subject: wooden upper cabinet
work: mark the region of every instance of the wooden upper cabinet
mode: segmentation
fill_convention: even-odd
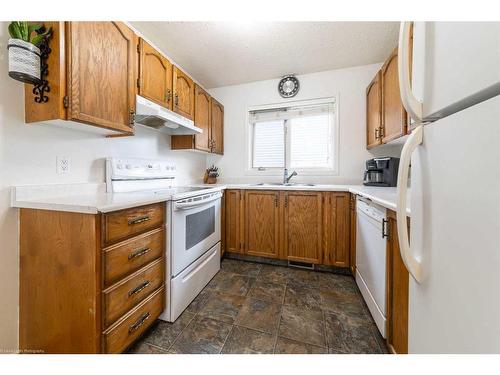
[[[407,134],[407,115],[401,101],[399,85],[398,70],[398,49],[396,48],[384,65],[381,70],[382,82],[382,130],[382,142],[385,143]]]
[[[175,66],[173,68],[173,89],[174,97],[173,110],[178,113],[185,117],[194,120],[194,107],[195,89],[193,80],[189,76],[183,72]]]
[[[379,71],[367,88],[366,93],[366,130],[367,148],[369,149],[380,144],[381,144],[380,130],[382,125],[382,116],[381,112],[382,98],[381,72]]]
[[[136,42],[136,37],[132,30],[120,22],[69,22],[68,27],[68,71],[69,119],[98,125],[106,128],[127,131],[131,131],[133,127],[132,117],[135,112]]]
[[[195,87],[194,104],[195,102],[194,119],[195,125],[203,129],[203,133],[194,135],[176,135],[172,136],[171,145],[172,149],[198,150],[223,155],[224,139],[224,109],[223,105],[214,99],[204,90],[195,83]]]
[[[327,193],[328,199],[328,203],[325,207],[326,219],[327,226],[326,231],[326,248],[323,260],[323,264],[331,265],[339,267],[349,267],[350,263],[350,193],[334,192],[332,193]]]
[[[140,38],[139,47],[139,95],[140,95],[156,103],[169,109],[172,109],[173,98],[172,93],[172,85],[173,67],[169,60],[145,41]]]
[[[279,258],[279,214],[279,191],[245,190],[245,253],[250,255],[264,257]]]
[[[218,102],[212,98],[211,107],[211,132],[212,148],[212,152],[218,154],[223,155],[224,145],[223,147],[224,139],[223,133],[224,131],[224,107]]]
[[[209,94],[199,86],[195,84],[195,117],[194,121],[195,125],[203,130],[203,134],[196,134],[194,137],[194,148],[202,151],[211,152],[211,146],[210,142],[211,138],[211,98]]]
[[[100,128],[99,132],[109,135],[118,134],[133,134],[133,116],[135,112],[135,102],[137,71],[137,36],[122,22],[44,22],[45,26],[54,29],[50,44],[52,51],[48,58],[49,73],[47,77],[50,89],[47,102],[39,103],[35,102],[31,86],[25,85],[25,121],[28,123],[67,120],[96,126],[87,130]]]
[[[395,48],[373,80],[367,88],[366,97],[366,115],[367,137],[367,148],[369,149],[383,143],[387,143],[402,136],[408,134],[408,117],[401,100],[399,84],[398,67],[398,48]],[[413,26],[410,30],[410,42],[409,50],[412,51],[413,47]]]
[[[225,252],[242,253],[243,249],[242,243],[243,241],[243,198],[241,190],[226,190],[225,193],[225,234]]]
[[[322,236],[323,232],[322,197],[322,192],[289,191],[291,192],[283,192],[284,206],[284,238],[283,245],[286,258],[291,261],[319,264],[322,260]]]

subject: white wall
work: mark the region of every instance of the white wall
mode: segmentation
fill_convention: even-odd
[[[7,23],[0,21],[0,203],[0,295],[2,299],[0,306],[0,351],[17,349],[18,334],[18,289],[19,261],[18,238],[18,216],[17,209],[10,208],[10,186],[27,184],[90,182],[104,182],[105,170],[104,158],[108,156],[122,156],[169,159],[177,161],[178,169],[185,172],[179,174],[179,179],[201,181],[206,163],[206,156],[202,154],[170,150],[170,137],[145,128],[138,128],[135,137],[109,138],[84,132],[58,128],[53,126],[24,124],[23,84],[8,78]],[[71,172],[66,175],[57,175],[56,170],[56,155],[71,157]]]
[[[365,96],[366,88],[382,64],[374,64],[366,66],[309,74],[298,76],[300,83],[300,91],[294,99],[284,99],[279,96],[277,89],[279,79],[260,81],[247,84],[222,87],[209,90],[213,96],[224,104],[225,112],[224,156],[210,156],[207,160],[207,165],[216,164],[220,170],[220,181],[228,183],[233,182],[247,182],[278,181],[280,177],[270,177],[245,175],[247,145],[245,134],[248,107],[252,106],[337,96],[339,105],[339,172],[337,176],[296,176],[295,181],[308,181],[320,183],[353,184],[361,183],[366,159],[376,156],[381,156],[368,152],[365,147],[366,128],[365,111]]]

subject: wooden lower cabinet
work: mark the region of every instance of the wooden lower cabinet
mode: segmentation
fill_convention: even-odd
[[[31,209],[20,209],[20,261],[19,344],[20,350],[47,353],[114,353],[123,351],[152,324],[164,309],[165,263],[163,256],[165,249],[165,207],[163,203],[113,212],[108,214],[89,214]]]
[[[322,255],[323,241],[322,237],[323,231],[323,219],[322,208],[323,194],[319,192],[293,191],[282,192],[284,203],[284,227],[283,250],[286,258],[290,261],[318,264],[322,262]]]
[[[349,207],[350,215],[350,266],[351,274],[355,275],[356,271],[356,219],[357,221],[356,212],[356,194],[350,194],[350,205]]]
[[[165,287],[162,286],[143,301],[128,314],[103,333],[102,352],[111,354],[120,353],[129,347],[131,343],[141,336],[150,325],[157,319],[164,309],[165,303]]]
[[[233,253],[243,253],[243,227],[242,223],[243,219],[243,192],[239,190],[225,190],[225,213],[224,217],[225,221],[225,239],[224,243],[225,251]]]
[[[354,262],[352,253],[351,234],[352,221],[351,202],[351,195],[345,192],[293,191],[265,190],[246,190],[230,189],[225,191],[224,216],[224,247],[226,252],[306,263],[321,264],[347,268]]]
[[[245,235],[244,250],[246,254],[257,256],[275,258],[279,258],[279,218],[279,191],[245,190]]]
[[[388,211],[388,221],[389,237],[387,243],[387,339],[387,343],[390,350],[395,353],[402,354],[408,353],[408,316],[409,294],[409,274],[401,258],[397,233],[396,214],[392,211]]]
[[[324,255],[323,263],[329,265],[341,267],[349,267],[350,263],[350,211],[349,207],[350,203],[350,194],[342,192],[324,193],[327,196],[325,208],[326,230],[326,247]]]

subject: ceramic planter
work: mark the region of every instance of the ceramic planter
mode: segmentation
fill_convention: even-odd
[[[27,83],[38,84],[41,80],[40,57],[41,53],[39,48],[32,44],[19,39],[14,39],[10,38],[8,42],[9,58],[9,76],[17,80]]]

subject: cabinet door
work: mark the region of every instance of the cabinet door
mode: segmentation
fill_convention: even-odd
[[[350,236],[350,198],[349,193],[339,193],[335,192],[329,194],[326,213],[328,216],[327,220],[328,226],[327,231],[327,247],[323,261],[324,264],[342,267],[349,267],[350,263],[350,248],[349,244]]]
[[[141,38],[139,46],[140,52],[139,89],[139,94],[169,109],[172,109],[172,65],[161,53],[156,50]]]
[[[212,152],[222,155],[223,153],[223,140],[224,118],[224,107],[218,102],[212,98],[211,113],[211,130],[212,148]]]
[[[97,125],[106,128],[128,132],[133,132],[133,123],[132,118],[135,111],[136,65],[136,37],[132,30],[120,22],[69,22],[68,27],[67,42],[68,52],[68,84],[69,106],[68,119]]]
[[[355,275],[356,269],[356,197],[354,194],[350,194],[350,269],[352,274]]]
[[[195,119],[194,121],[196,126],[203,129],[203,134],[195,134],[194,148],[200,150],[210,152],[211,126],[211,98],[209,94],[196,84],[195,86]]]
[[[408,314],[409,292],[409,274],[401,258],[397,233],[396,217],[394,212],[388,210],[388,220],[389,238],[387,242],[387,270],[388,274],[387,297],[388,314],[387,319],[388,329],[387,340],[390,349],[396,353],[401,354],[408,353]]]
[[[194,90],[194,83],[191,78],[174,65],[173,72],[173,81],[174,103],[173,108],[175,112],[180,114],[185,117],[194,120]]]
[[[247,190],[245,193],[245,253],[250,255],[274,258],[278,258],[279,254],[279,191],[263,191],[259,190],[253,191]]]
[[[243,197],[240,190],[226,190],[225,195],[225,251],[236,253],[243,253],[242,238],[243,238],[242,233],[243,229],[242,224]]]
[[[283,193],[284,197],[284,251],[288,260],[316,264],[321,263],[322,257],[322,233],[323,229],[322,212],[322,193],[312,192],[293,191]]]
[[[367,149],[371,148],[377,145],[381,144],[380,130],[382,122],[381,115],[381,74],[380,70],[367,88],[366,95],[366,109],[367,143]]]
[[[404,135],[407,133],[407,115],[401,101],[399,86],[398,69],[398,51],[396,48],[384,65],[381,71],[382,79],[382,121],[383,125],[382,136],[382,142],[385,143]]]

